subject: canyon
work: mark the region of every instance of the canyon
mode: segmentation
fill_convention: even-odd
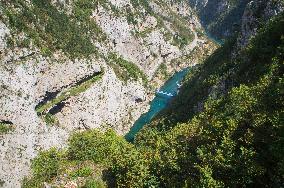
[[[183,70],[202,67],[204,61],[230,37],[236,36],[236,40],[228,59],[232,62],[239,58],[241,52],[248,47],[252,38],[257,35],[262,22],[267,22],[273,17],[284,11],[283,1],[259,1],[201,0],[178,1],[174,0],[100,0],[96,1],[88,0],[41,0],[9,1],[0,0],[0,33],[0,131],[0,176],[0,187],[20,187],[23,179],[31,174],[31,162],[41,151],[53,148],[65,149],[72,133],[98,129],[104,132],[111,129],[121,136],[125,136],[143,115],[151,109],[151,101],[155,101],[156,91],[164,85],[166,81]],[[178,124],[186,122],[193,114],[201,112],[206,108],[206,98],[199,97],[201,91],[197,91],[191,99],[187,99],[192,86],[188,81],[190,73],[178,84],[184,85],[178,98],[173,100],[169,108],[162,108],[162,113],[155,118],[151,126],[175,120]],[[235,74],[231,69],[217,82],[207,88],[204,96],[216,98],[226,95],[233,85],[229,78]],[[178,114],[186,109],[185,115]],[[200,76],[197,83],[204,78]],[[151,118],[145,124],[150,123]],[[130,140],[134,139],[132,134]]]
[[[15,1],[9,1],[1,2],[0,43],[1,56],[0,73],[0,85],[1,89],[0,102],[0,120],[4,126],[12,127],[10,132],[0,134],[1,140],[0,148],[1,167],[0,179],[4,187],[18,187],[21,179],[29,174],[30,160],[37,155],[38,151],[54,147],[64,148],[71,132],[96,128],[103,130],[113,128],[118,134],[123,135],[127,133],[134,122],[149,109],[149,102],[154,96],[155,90],[163,84],[165,80],[175,72],[196,64],[212,52],[216,45],[201,33],[197,35],[197,31],[202,33],[202,28],[196,16],[186,2],[156,1],[151,1],[145,5],[137,5],[128,0],[99,2],[95,9],[91,9],[85,21],[93,21],[99,29],[90,34],[90,44],[97,52],[86,55],[78,48],[68,50],[59,46],[53,50],[47,40],[61,41],[64,33],[72,35],[68,29],[79,26],[81,20],[72,21],[80,6],[81,1],[51,1],[44,5],[38,0],[21,2]],[[44,24],[40,21],[41,12],[36,15],[37,10],[42,11],[46,8],[46,12],[42,13],[49,16],[50,23]],[[97,74],[101,74],[100,78],[85,87],[87,78]],[[68,20],[69,25],[56,28],[56,24],[60,22],[63,18]],[[40,20],[32,20],[24,15],[30,13],[35,14]],[[54,27],[59,33],[48,32],[48,27]],[[36,39],[32,32],[41,34]],[[131,75],[126,72],[135,70],[135,73]],[[24,29],[19,26],[20,22],[25,25]],[[105,37],[104,42],[97,35]],[[73,58],[73,52],[79,54]],[[144,84],[147,79],[149,84]]]

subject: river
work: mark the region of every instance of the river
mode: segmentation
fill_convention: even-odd
[[[167,106],[174,96],[176,96],[178,92],[179,86],[179,85],[189,70],[189,68],[187,68],[183,70],[174,74],[156,93],[156,94],[155,98],[151,101],[149,111],[141,116],[134,124],[130,130],[125,136],[126,140],[131,141],[133,141],[136,134],[146,125],[151,122],[151,121],[155,116],[156,115]]]

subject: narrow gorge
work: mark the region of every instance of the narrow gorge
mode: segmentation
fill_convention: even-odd
[[[283,72],[284,4],[283,0],[236,1],[231,0],[40,0],[0,0],[0,188],[49,188],[53,187],[76,188],[131,187],[284,187],[283,123],[280,119],[283,114]]]

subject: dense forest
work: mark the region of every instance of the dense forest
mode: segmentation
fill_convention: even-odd
[[[169,108],[156,117],[154,121],[139,132],[132,144],[122,137],[117,135],[111,130],[104,132],[97,130],[92,130],[76,133],[70,137],[68,147],[64,150],[52,149],[48,151],[41,152],[32,164],[32,177],[24,179],[23,188],[40,187],[45,181],[55,186],[60,185],[60,180],[66,181],[81,178],[79,186],[88,188],[95,187],[251,187],[282,187],[284,183],[284,126],[283,122],[284,98],[283,66],[284,54],[284,15],[283,13],[262,26],[246,48],[239,51],[233,52],[237,39],[237,35],[231,38],[202,64],[192,69],[187,76],[179,95],[172,102]]]

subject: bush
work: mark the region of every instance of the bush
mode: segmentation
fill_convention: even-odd
[[[9,133],[9,132],[14,130],[15,128],[12,123],[6,123],[0,122],[0,134],[4,134]]]
[[[86,177],[90,176],[93,172],[91,168],[89,167],[82,167],[84,168],[80,168],[75,171],[71,173],[71,177],[75,178],[80,177]]]
[[[85,185],[84,188],[105,188],[106,186],[106,185],[102,180],[90,179],[88,180],[87,180]]]
[[[143,71],[141,71],[139,67],[133,63],[130,62],[126,60],[121,57],[118,57],[116,54],[112,53],[111,53],[106,60],[109,64],[114,70],[116,74],[122,81],[126,82],[130,79],[133,79],[137,81],[141,78],[145,86],[147,83],[147,77]]]
[[[43,187],[43,181],[42,179],[38,179],[34,178],[28,179],[27,177],[23,179],[22,184],[22,188],[38,188]]]
[[[38,156],[32,163],[32,169],[33,175],[36,179],[40,179],[44,181],[52,180],[50,179],[58,175],[60,168],[61,163],[64,156],[64,154],[56,149],[54,148],[53,148],[47,151],[40,152]]]

